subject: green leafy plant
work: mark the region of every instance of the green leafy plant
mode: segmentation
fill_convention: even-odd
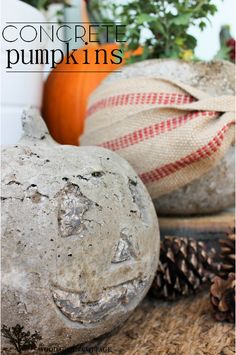
[[[40,10],[47,10],[49,6],[49,5],[54,4],[62,4],[66,7],[70,6],[69,1],[67,0],[21,0],[24,2]]]
[[[24,330],[24,326],[20,326],[18,323],[16,326],[10,328],[3,324],[1,331],[3,336],[9,340],[9,341],[15,348],[18,353],[21,353],[26,350],[32,350],[37,348],[37,342],[42,339],[42,338],[38,332],[36,330],[32,335],[29,331],[25,332]]]
[[[211,16],[214,15],[217,9],[212,0],[133,0],[123,4],[108,0],[89,0],[87,4],[88,11],[91,16],[91,21],[106,21],[120,23],[126,26],[126,37],[127,41],[125,49],[129,51],[133,51],[142,46],[144,51],[140,57],[131,57],[131,62],[151,58],[161,58],[165,57],[172,58],[182,58],[187,60],[194,58],[194,50],[197,44],[196,38],[188,33],[188,30],[191,25],[197,26],[202,30],[204,29]],[[97,34],[102,38],[102,34]]]

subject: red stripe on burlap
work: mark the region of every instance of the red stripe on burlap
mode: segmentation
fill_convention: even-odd
[[[213,116],[217,113],[213,112],[202,111],[200,112],[195,112],[176,117],[145,127],[133,132],[118,138],[99,144],[99,146],[115,151],[126,148],[159,135],[167,132],[172,131],[182,126],[182,125],[195,118],[209,116]]]
[[[163,105],[180,105],[190,103],[196,100],[191,96],[186,94],[168,93],[160,93],[148,92],[146,93],[135,93],[123,94],[106,98],[99,101],[93,104],[88,110],[86,116],[87,117],[93,114],[99,110],[111,107],[131,105],[156,105],[154,104]]]
[[[202,147],[196,151],[172,163],[167,164],[161,167],[145,173],[141,173],[139,176],[145,184],[148,184],[154,182],[166,177],[173,173],[177,172],[177,171],[203,159],[209,157],[216,152],[221,145],[225,137],[225,133],[226,133],[230,126],[235,124],[235,122],[231,121],[221,129],[213,139],[206,145]]]

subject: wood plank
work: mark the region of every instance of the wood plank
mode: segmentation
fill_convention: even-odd
[[[190,217],[159,217],[159,223],[161,235],[162,239],[165,235],[176,236],[184,236],[192,238],[206,242],[210,247],[214,247],[219,251],[219,239],[224,239],[228,233],[234,233],[235,227],[235,210],[231,209],[217,214],[211,215],[198,216]]]
[[[235,212],[232,210],[213,215],[209,215],[189,217],[160,217],[159,220],[160,229],[164,230],[168,229],[175,230],[194,230],[198,232],[230,232],[234,229],[235,223]]]

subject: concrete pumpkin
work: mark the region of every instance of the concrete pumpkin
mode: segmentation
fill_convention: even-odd
[[[54,142],[49,135],[43,122],[38,113],[31,110],[23,116],[23,128],[25,133],[18,145],[7,147],[2,149],[2,324],[9,329],[20,325],[32,335],[36,330],[42,339],[34,344],[35,353],[40,353],[40,346],[49,347],[58,350],[87,341],[111,330],[123,322],[144,297],[150,286],[158,263],[159,247],[159,232],[157,219],[152,202],[144,186],[128,163],[114,153],[104,149],[95,147],[78,148],[71,146],[62,146]],[[3,348],[10,352],[11,345],[6,335],[3,339]]]

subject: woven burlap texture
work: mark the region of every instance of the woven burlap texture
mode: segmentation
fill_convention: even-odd
[[[115,151],[123,157],[132,165],[146,185],[153,199],[166,194],[183,186],[200,177],[210,170],[219,162],[234,141],[235,108],[233,96],[212,96],[202,91],[177,81],[172,81],[161,78],[147,78],[132,78],[119,80],[115,83],[102,86],[95,91],[90,99],[84,133],[80,140],[81,145],[98,145]]]

